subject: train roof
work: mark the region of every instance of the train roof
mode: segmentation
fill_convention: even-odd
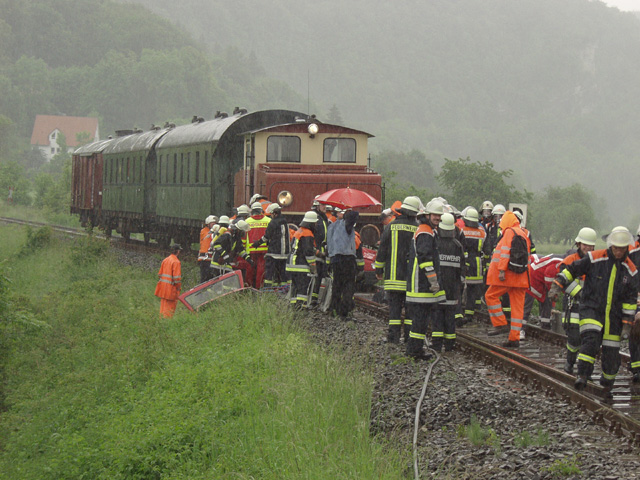
[[[103,140],[100,140],[83,145],[77,148],[73,153],[73,155],[86,156],[90,156],[96,153],[102,152],[109,144],[114,139],[107,139]]]
[[[265,110],[249,113],[243,112],[206,121],[202,121],[176,127],[166,134],[157,144],[157,148],[167,148],[206,143],[213,143],[221,140],[225,133],[229,132],[233,135],[247,129],[260,128],[285,122],[290,122],[305,114],[299,112],[284,110]]]
[[[308,125],[311,123],[316,123],[319,128],[319,133],[330,134],[363,134],[370,138],[375,137],[372,134],[362,131],[338,125],[325,123],[315,120],[313,121],[288,123],[284,123],[279,125],[274,125],[243,132],[245,134],[251,134],[261,132],[267,132],[271,131],[275,132],[298,133],[308,133]]]
[[[104,149],[104,154],[115,154],[125,152],[133,152],[150,150],[158,139],[171,130],[165,128],[164,129],[152,130],[144,132],[133,133],[125,136],[112,139],[110,144]]]

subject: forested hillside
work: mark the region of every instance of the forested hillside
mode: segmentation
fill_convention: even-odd
[[[310,77],[309,95],[319,103],[321,116],[335,103],[346,123],[375,134],[374,147],[407,151],[416,148],[439,165],[445,157],[494,162],[498,168],[512,168],[524,187],[535,190],[548,184],[561,185],[577,180],[610,200],[610,206],[631,201],[636,205],[640,197],[635,191],[637,154],[640,150],[640,22],[636,15],[617,11],[596,0],[478,0],[381,2],[376,0],[302,2],[291,0],[274,0],[270,2],[206,0],[127,0],[143,4],[172,20],[216,51],[232,44],[246,55],[254,55],[268,75],[285,81],[304,96]]]
[[[0,153],[6,154],[8,130],[20,137],[29,137],[36,114],[61,114],[99,117],[103,137],[119,128],[148,127],[153,123],[189,119],[195,114],[211,118],[216,110],[232,109],[236,102],[248,102],[253,109],[269,106],[291,106],[292,99],[298,98],[298,107],[306,103],[306,97],[297,97],[284,82],[267,79],[263,71],[231,48],[221,50],[220,55],[214,56],[198,45],[189,32],[184,32],[140,6],[122,5],[102,0],[38,0],[27,2],[16,0],[0,0],[0,140]]]

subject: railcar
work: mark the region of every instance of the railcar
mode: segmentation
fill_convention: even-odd
[[[153,239],[164,245],[173,240],[186,244],[196,243],[203,219],[210,214],[231,215],[234,206],[249,202],[255,192],[264,195],[271,201],[278,201],[292,222],[296,222],[312,204],[314,196],[330,189],[349,186],[366,191],[375,197],[383,199],[384,193],[380,175],[368,169],[367,133],[335,125],[325,124],[300,112],[284,110],[268,110],[251,113],[237,108],[231,116],[220,112],[210,121],[195,117],[190,125],[154,127],[149,131],[121,131],[113,138],[81,147],[73,154],[73,172],[72,213],[80,214],[81,222],[102,228],[108,235],[114,230],[127,238],[133,233],[142,233],[147,242]],[[361,210],[364,243],[373,246],[379,237],[378,221],[380,206]]]

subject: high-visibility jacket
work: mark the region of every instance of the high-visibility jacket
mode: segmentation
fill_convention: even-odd
[[[547,294],[551,287],[559,271],[564,259],[564,255],[549,255],[542,257],[532,254],[529,266],[530,287],[528,291],[534,298],[540,302],[544,302]]]
[[[511,211],[507,211],[500,221],[499,227],[503,233],[493,253],[487,276],[487,285],[492,285],[527,289],[529,286],[529,281],[528,270],[521,273],[516,273],[508,269],[512,242],[515,235],[517,234],[525,238],[530,253],[530,246],[528,238],[519,226],[519,222],[516,216]],[[505,280],[500,282],[499,278],[499,271],[505,271]]]
[[[529,241],[530,247],[530,252],[531,254],[535,254],[536,252],[536,248],[531,235],[530,231],[524,227],[521,227],[521,228],[525,233]]]
[[[427,224],[421,224],[416,231],[410,244],[409,255],[409,270],[407,278],[406,297],[407,302],[435,304],[446,300],[445,292],[440,281],[440,275],[439,254],[437,243],[436,234],[431,225]],[[434,293],[430,291],[431,279],[439,282],[440,290]]]
[[[245,250],[249,253],[266,253],[269,247],[264,243],[257,247],[252,247],[252,243],[261,239],[264,235],[271,218],[261,214],[259,215],[254,215],[246,219],[247,224],[249,224],[250,228],[245,241]]]
[[[483,272],[482,263],[484,255],[486,232],[483,227],[476,222],[472,222],[477,226],[472,226],[470,221],[463,221],[462,231],[464,235],[465,265],[466,263],[466,284],[483,284]]]
[[[326,257],[327,251],[327,239],[328,227],[330,223],[325,213],[320,211],[316,211],[318,219],[314,229],[314,234],[316,249],[316,253],[321,255],[316,259],[324,263]]]
[[[267,212],[267,208],[273,203],[266,199],[261,199],[257,201],[261,204],[264,215],[267,215],[266,210]]]
[[[574,296],[581,291],[580,306],[581,312],[585,309],[593,310],[597,315],[606,320],[621,320],[622,316],[631,316],[635,315],[638,286],[638,271],[633,262],[626,256],[621,260],[616,260],[609,248],[590,252],[581,259],[566,266],[556,278],[566,292]],[[574,286],[574,280],[581,276],[585,276],[584,287]]]
[[[329,222],[334,223],[337,219],[333,214],[329,212],[330,213],[326,213],[327,218]]]
[[[213,233],[209,227],[205,225],[205,227],[201,229],[200,236],[200,245],[199,252],[198,261],[204,261],[212,259],[209,255],[209,250],[211,246]]]
[[[444,232],[440,231],[437,240],[439,256],[439,264],[441,285],[444,290],[446,295],[446,300],[442,304],[449,305],[458,305],[462,294],[462,283],[465,273],[465,259],[463,245],[459,240],[457,228],[453,231]]]
[[[280,215],[278,216],[272,217],[261,240],[267,244],[267,250],[266,257],[270,257],[279,260],[286,260],[289,256],[291,240],[289,226],[285,217]]]
[[[356,230],[355,235],[356,257],[356,262],[358,270],[363,270],[365,265],[363,254],[363,247],[360,234]]]
[[[316,250],[314,235],[310,229],[301,226],[294,234],[289,258],[286,267],[286,271],[294,273],[309,272],[312,265],[315,266],[316,258],[315,254]]]
[[[376,257],[375,266],[378,274],[384,273],[384,284],[385,290],[402,291],[406,291],[407,285],[407,274],[412,260],[409,256],[412,240],[418,228],[415,218],[401,215],[386,226],[383,231]]]
[[[159,272],[158,271],[159,279],[155,291],[155,296],[166,300],[170,300],[174,301],[178,299],[181,287],[181,262],[175,254],[171,254],[163,260]]]
[[[246,259],[249,255],[244,248],[245,244],[244,238],[241,238],[238,233],[227,230],[223,234],[218,237],[214,246],[214,253],[211,263],[215,266],[221,266],[229,264],[235,261],[236,257],[240,257]]]

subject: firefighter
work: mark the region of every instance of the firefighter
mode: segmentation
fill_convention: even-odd
[[[480,213],[482,218],[482,224],[486,229],[486,225],[493,221],[492,212],[494,206],[492,202],[487,200],[488,201],[484,201],[480,209]]]
[[[524,314],[524,306],[525,294],[529,286],[528,269],[527,271],[530,244],[527,237],[520,227],[517,217],[510,211],[506,211],[501,217],[499,225],[502,235],[493,253],[487,276],[488,289],[485,294],[485,299],[489,315],[494,328],[487,334],[494,335],[509,332],[509,338],[502,346],[509,348],[519,348],[520,336]],[[512,308],[511,327],[509,327],[500,302],[500,297],[507,294]],[[520,265],[524,270],[520,273],[514,270],[515,266],[513,259],[515,254],[522,255],[519,260],[524,263]],[[524,241],[523,249],[527,251],[518,251],[517,247],[521,245],[520,239],[516,240],[516,235],[520,236]]]
[[[342,217],[330,225],[327,237],[327,245],[333,277],[332,297],[331,301],[332,309],[341,320],[349,320],[351,311],[353,307],[353,296],[355,292],[357,269],[357,254],[355,226],[359,217],[359,213],[352,210],[347,210]]]
[[[540,303],[540,315],[541,327],[544,329],[551,329],[551,323],[552,299],[547,295],[559,270],[561,264],[566,255],[549,255],[542,257],[532,254],[529,266],[529,277],[530,285],[525,298],[523,324],[524,326],[529,319],[535,299]],[[520,331],[520,340],[525,339],[524,330]]]
[[[250,230],[247,235],[245,249],[253,261],[253,266],[247,272],[249,285],[257,289],[262,288],[265,271],[265,255],[268,249],[267,245],[260,244],[256,246],[253,245],[263,237],[271,219],[264,214],[261,203],[255,201],[251,207],[251,215],[246,221],[250,228]]]
[[[566,350],[567,348],[566,361],[564,367],[565,372],[573,374],[574,367],[581,344],[580,339],[580,334],[579,295],[571,296],[565,293],[564,303],[563,327],[567,336]],[[580,259],[594,250],[597,237],[595,230],[584,226],[579,232],[575,240],[577,250],[564,258],[558,268],[558,272],[562,272],[567,266]],[[569,292],[578,286],[582,287],[584,277],[579,277],[575,279],[575,284],[567,289]],[[548,298],[557,294],[549,292]]]
[[[200,236],[200,244],[198,262],[200,269],[200,283],[204,283],[212,277],[210,269],[211,260],[210,251],[213,233],[212,230],[218,219],[215,215],[209,215],[205,220],[205,226],[201,229]]]
[[[178,257],[182,247],[176,243],[171,246],[171,254],[162,261],[160,269],[158,273],[159,279],[155,291],[155,295],[161,299],[160,310],[160,316],[167,318],[173,317],[177,305],[177,301],[180,294],[181,284],[181,263]]]
[[[466,303],[464,312],[465,316],[465,322],[469,322],[473,320],[475,313],[481,308],[481,300],[483,292],[483,258],[488,245],[485,241],[486,237],[486,232],[480,224],[477,210],[472,207],[467,207],[465,213],[462,218],[463,223],[462,230],[464,238],[466,276]]]
[[[418,216],[419,225],[410,243],[409,256],[409,268],[407,274],[407,290],[406,295],[407,313],[413,321],[409,340],[406,346],[406,355],[418,359],[428,359],[432,355],[424,353],[424,345],[426,338],[428,317],[436,304],[446,300],[446,295],[441,286],[436,230],[444,212],[444,204],[436,200],[431,200]]]
[[[443,302],[436,304],[433,310],[432,339],[432,348],[438,353],[442,350],[443,342],[445,351],[452,351],[455,346],[456,334],[455,330],[456,324],[456,315],[459,310],[461,299],[462,288],[465,272],[464,237],[460,235],[460,231],[455,224],[455,217],[450,213],[446,213],[441,216],[441,221],[438,226],[437,246],[439,255],[440,277],[446,298]]]
[[[236,223],[231,223],[227,229],[216,239],[214,247],[214,252],[211,264],[214,271],[217,275],[222,275],[231,272],[232,269],[243,270],[240,264],[239,259],[244,260],[247,264],[251,265],[253,261],[245,249],[245,241],[246,235],[250,228],[247,222],[239,219]],[[246,273],[243,271],[243,280],[246,285]]]
[[[267,197],[261,194],[254,194],[251,198],[249,203],[253,211],[253,206],[256,202],[260,203],[263,214],[268,215],[267,212],[268,206],[272,204],[267,198]]]
[[[531,247],[531,255],[536,254],[536,248],[531,235],[530,231],[526,228],[524,226],[524,216],[522,211],[519,207],[515,207],[513,210],[514,215],[515,214],[519,221],[521,225],[522,230],[524,231],[529,239],[529,240]]]
[[[326,205],[326,215],[330,223],[334,223],[337,219],[337,217],[333,214],[334,208],[334,207],[330,205]]]
[[[265,242],[267,246],[267,252],[265,256],[265,264],[264,287],[284,287],[288,282],[288,276],[286,270],[286,263],[290,250],[290,243],[289,228],[287,220],[282,214],[282,209],[280,205],[276,203],[271,203],[267,208],[267,214],[270,216],[271,220],[267,226],[263,237],[255,241],[252,245],[253,249],[258,247]]]
[[[634,322],[634,328],[632,329],[632,333],[629,338],[630,362],[629,366],[633,375],[633,382],[635,383],[640,382],[640,338],[638,338],[637,332],[633,332],[633,330],[638,330],[640,320],[636,319]],[[636,233],[636,241],[629,251],[629,257],[636,267],[638,269],[640,269],[640,226],[639,226]],[[640,305],[640,294],[639,292],[637,305]]]
[[[628,257],[629,247],[633,242],[633,238],[626,227],[614,227],[607,239],[607,248],[590,252],[582,258],[570,264],[556,277],[557,287],[561,288],[573,298],[580,294],[580,334],[581,344],[578,356],[577,378],[574,385],[577,390],[584,389],[588,379],[592,374],[596,357],[602,347],[601,361],[602,367],[600,383],[605,389],[607,396],[611,396],[611,390],[620,365],[619,349],[623,325],[623,319],[631,323],[635,314],[638,289],[638,277],[636,267]],[[580,287],[575,280],[584,275],[584,286]],[[553,294],[558,295],[555,287]]]
[[[317,276],[312,293],[311,306],[317,306],[320,287],[322,280],[327,274],[327,233],[329,222],[326,213],[326,206],[315,199],[312,205],[312,209],[317,215],[317,224],[314,229],[314,234],[316,249],[316,258]]]
[[[244,204],[241,205],[236,208],[237,214],[231,219],[234,223],[238,221],[239,220],[246,220],[251,214],[251,209],[248,205]]]
[[[290,252],[286,268],[292,279],[291,294],[290,304],[298,309],[309,306],[311,292],[309,292],[311,277],[315,277],[317,273],[316,260],[316,248],[314,236],[314,230],[318,221],[318,214],[314,211],[309,211],[305,213],[299,229],[294,234]]]
[[[405,198],[398,210],[398,216],[384,228],[377,253],[375,264],[377,280],[384,280],[384,290],[389,294],[389,325],[387,339],[389,343],[399,343],[402,326],[402,310],[405,305],[407,283],[408,261],[408,255],[412,239],[418,227],[416,217],[421,207],[421,200],[413,195]],[[411,316],[406,311],[404,331],[405,342],[408,342],[411,325]]]

